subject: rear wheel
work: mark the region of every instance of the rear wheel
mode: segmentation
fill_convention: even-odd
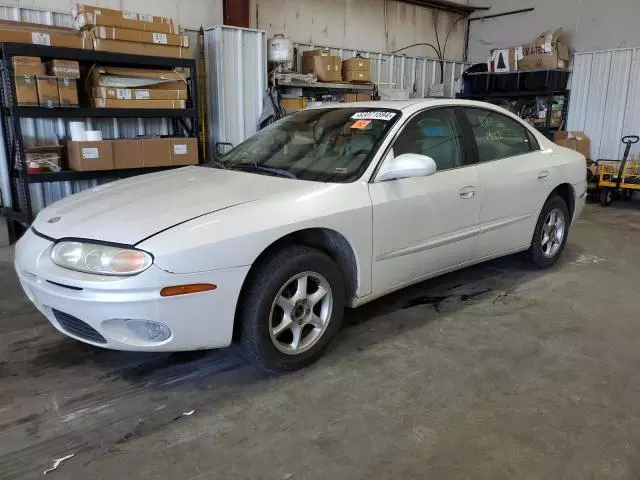
[[[547,200],[540,215],[537,223],[529,252],[529,256],[532,262],[538,267],[542,269],[551,267],[557,262],[565,246],[570,222],[570,215],[565,201],[560,196],[554,196]]]
[[[241,342],[247,358],[261,368],[276,373],[291,371],[307,366],[319,358],[340,329],[344,310],[345,296],[344,280],[336,264],[324,253],[306,246],[293,246],[276,253],[260,265],[240,300],[239,319],[241,326]]]
[[[633,196],[633,192],[632,190],[625,189],[622,193],[622,197],[624,201],[631,201],[631,200]]]

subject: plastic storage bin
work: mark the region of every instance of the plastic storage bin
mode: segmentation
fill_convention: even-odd
[[[565,70],[556,69],[554,70],[548,70],[526,71],[521,72],[521,89],[528,91],[565,90],[567,87],[569,75],[569,71]]]
[[[486,93],[490,92],[492,87],[491,82],[491,75],[488,73],[471,73],[467,75],[467,79],[469,83],[470,93],[478,94],[482,93]]]
[[[517,92],[519,89],[519,73],[516,72],[512,73],[493,73],[493,91],[502,93],[509,92]]]

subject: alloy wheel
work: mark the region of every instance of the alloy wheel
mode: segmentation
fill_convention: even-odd
[[[553,258],[557,253],[562,245],[566,230],[566,224],[564,214],[560,209],[557,208],[550,211],[542,227],[541,244],[543,255],[547,258]]]

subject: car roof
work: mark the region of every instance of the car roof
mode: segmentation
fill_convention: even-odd
[[[438,106],[464,105],[473,106],[478,106],[499,110],[492,105],[484,102],[443,98],[416,98],[418,99],[382,101],[354,102],[342,103],[324,103],[320,105],[309,108],[311,109],[334,108],[360,108],[385,109],[392,109],[404,111],[414,111],[429,107]]]

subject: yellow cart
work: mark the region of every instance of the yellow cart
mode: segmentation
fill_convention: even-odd
[[[599,168],[599,180],[598,184],[599,192],[599,201],[602,206],[610,206],[617,194],[625,200],[630,200],[634,191],[640,191],[640,160],[636,160],[628,161],[629,153],[632,145],[640,141],[640,137],[634,135],[622,137],[622,141],[626,146],[622,162],[610,162],[604,163],[598,162]]]

